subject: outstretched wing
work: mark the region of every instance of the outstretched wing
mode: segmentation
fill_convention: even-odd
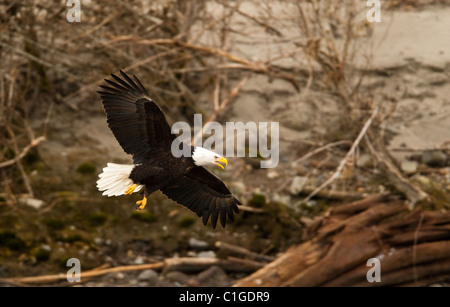
[[[200,217],[202,217],[202,221],[205,226],[211,216],[211,226],[215,228],[218,220],[220,217],[220,223],[224,228],[226,224],[227,216],[230,221],[234,221],[234,213],[239,213],[238,205],[242,205],[231,193],[222,181],[216,176],[203,167],[196,166],[184,176],[176,179],[172,181],[160,190],[171,199],[188,208],[194,212]]]
[[[107,116],[107,122],[115,137],[125,152],[132,155],[134,164],[142,163],[147,160],[152,150],[170,150],[171,143],[175,138],[167,121],[163,112],[150,97],[148,93],[139,80],[133,75],[134,81],[126,74],[120,70],[121,78],[111,73],[113,80],[104,79],[108,85],[99,85],[103,90],[98,92],[101,96],[104,110]]]

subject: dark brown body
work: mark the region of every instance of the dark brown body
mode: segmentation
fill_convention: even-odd
[[[170,185],[171,181],[187,174],[191,169],[195,167],[194,160],[190,157],[181,157],[177,158],[173,156],[171,152],[165,152],[163,153],[159,153],[143,163],[135,166],[129,177],[135,184],[145,185],[145,196],[147,197],[155,191],[160,189],[166,185]]]

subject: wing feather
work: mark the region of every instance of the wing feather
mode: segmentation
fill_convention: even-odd
[[[184,176],[174,180],[160,190],[171,199],[193,211],[202,219],[202,223],[206,225],[210,218],[212,228],[215,228],[218,220],[224,228],[228,218],[230,221],[234,220],[234,214],[239,212],[238,206],[240,203],[231,193],[222,181],[216,176],[204,168],[196,166]]]
[[[100,85],[102,90],[97,92],[101,95],[104,110],[107,116],[107,122],[115,137],[125,152],[132,155],[135,164],[142,163],[147,160],[152,152],[161,149],[167,151],[175,138],[167,121],[163,112],[149,96],[148,93],[140,81],[134,76],[134,81],[124,72],[120,71],[121,77],[111,74],[113,80],[105,79],[106,85]]]

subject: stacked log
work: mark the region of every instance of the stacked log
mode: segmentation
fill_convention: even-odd
[[[236,282],[233,286],[425,286],[450,280],[450,212],[425,210],[418,206],[412,210],[406,201],[383,195],[375,195],[363,200],[335,207],[330,210],[307,228],[303,243],[291,247],[279,257],[252,274]],[[369,277],[375,269],[379,269],[379,281]],[[374,259],[378,264],[378,268],[373,264],[368,265],[368,259]]]

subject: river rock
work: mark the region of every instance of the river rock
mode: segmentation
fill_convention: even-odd
[[[22,199],[22,202],[26,205],[30,207],[32,207],[36,209],[40,209],[45,203],[44,201],[38,199],[32,198],[25,198],[27,199]]]
[[[295,176],[292,180],[291,184],[289,188],[289,192],[294,195],[298,195],[303,189],[303,188],[307,181],[307,177],[299,176]]]
[[[401,163],[400,167],[403,172],[407,174],[412,174],[416,172],[418,168],[419,163],[417,161],[403,160]]]
[[[448,157],[446,153],[441,150],[427,150],[422,153],[422,163],[423,163],[431,167],[445,167],[447,163]]]
[[[226,273],[223,269],[217,266],[212,266],[199,273],[196,278],[200,285],[203,285],[211,287],[226,287],[230,286],[231,282],[231,279]]]
[[[157,284],[159,274],[155,271],[151,269],[146,269],[148,270],[144,270],[137,276],[138,281],[142,281],[146,282],[149,286],[153,286]]]
[[[205,242],[206,241],[199,240],[195,238],[191,237],[188,241],[190,247],[195,248],[201,249],[210,247],[209,246],[209,243]]]

